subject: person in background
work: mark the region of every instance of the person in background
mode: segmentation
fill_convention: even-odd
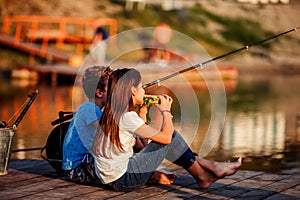
[[[141,75],[136,69],[117,69],[109,76],[107,95],[107,103],[104,109],[102,118],[100,120],[100,127],[95,136],[93,149],[95,164],[95,171],[102,184],[116,191],[128,191],[139,188],[145,184],[151,179],[156,179],[159,184],[162,180],[163,176],[156,176],[155,170],[165,158],[170,161],[186,169],[196,180],[200,188],[207,188],[214,182],[223,177],[234,174],[240,167],[242,163],[241,158],[234,162],[218,162],[206,160],[195,155],[178,132],[174,130],[172,119],[171,107],[173,100],[170,96],[163,94],[158,96],[160,100],[160,104],[155,104],[160,111],[163,118],[161,128],[158,129],[147,124],[146,117],[148,110],[147,106],[143,105],[143,99],[145,92],[142,86]],[[133,148],[137,136],[153,140],[138,153],[134,153]],[[171,179],[163,181],[163,184],[171,184],[175,181]],[[136,112],[136,106],[140,106],[139,113]]]
[[[153,43],[152,56],[152,60],[155,62],[162,62],[166,64],[168,64],[169,63],[171,58],[171,53],[169,48],[168,50],[168,44],[170,41],[172,37],[173,33],[170,27],[170,26],[165,23],[161,22],[155,28],[153,34],[154,41]]]
[[[95,63],[102,65],[104,65],[106,61],[106,50],[107,46],[105,42],[102,41],[109,39],[108,38],[108,34],[104,28],[100,26],[98,27],[97,27],[93,38],[92,41],[90,48],[91,55],[94,62]]]

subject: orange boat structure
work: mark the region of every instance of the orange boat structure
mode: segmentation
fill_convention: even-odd
[[[96,28],[102,26],[109,31],[109,35],[111,36],[117,33],[117,20],[110,18],[99,19],[91,18],[59,17],[43,16],[5,16],[3,22],[3,29],[0,35],[0,43],[7,46],[29,53],[30,57],[30,64],[34,64],[34,57],[37,56],[43,57],[49,60],[57,61],[66,63],[76,65],[83,60],[79,60],[84,56],[85,45],[90,45]],[[76,49],[75,52],[67,52],[65,47],[68,44],[76,45],[71,49]],[[51,46],[50,43],[54,43],[56,44]]]

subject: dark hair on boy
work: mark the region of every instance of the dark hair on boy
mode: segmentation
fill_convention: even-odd
[[[98,66],[92,66],[94,67],[87,68],[84,72],[82,76],[82,86],[84,91],[86,95],[89,99],[94,99],[95,97],[95,95],[96,89],[100,89],[101,91],[105,91],[110,73],[112,72],[112,69],[110,67]]]

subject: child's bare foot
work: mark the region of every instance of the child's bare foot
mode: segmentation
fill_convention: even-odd
[[[206,189],[207,188],[212,184],[218,180],[219,178],[216,177],[211,171],[207,171],[200,166],[198,162],[194,162],[192,166],[188,169],[189,172],[195,179],[200,188]]]
[[[155,170],[151,177],[148,181],[147,183],[150,184],[154,184],[169,185],[174,183],[174,181],[177,177],[176,175],[172,174],[167,174],[162,172],[156,171]]]
[[[213,174],[210,172],[205,171],[207,172],[203,173],[200,177],[201,177],[201,180],[199,181],[197,181],[200,188],[205,189],[206,189],[212,184],[218,180],[220,178],[218,178]]]
[[[221,162],[209,161],[202,158],[197,157],[197,161],[201,167],[212,172],[218,178],[223,178],[226,176],[232,175],[237,172],[237,170],[241,167],[242,163],[242,158],[238,158],[238,160],[234,162]]]

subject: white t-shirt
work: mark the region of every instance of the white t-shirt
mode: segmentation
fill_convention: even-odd
[[[136,139],[135,131],[144,124],[144,120],[140,118],[136,112],[132,111],[133,112],[125,112],[122,116],[120,120],[119,128],[119,132],[120,140],[124,150],[124,152],[120,152],[117,154],[112,151],[107,150],[107,154],[112,158],[106,158],[102,156],[95,156],[95,170],[97,175],[104,184],[110,183],[116,180],[122,176],[127,170],[129,159],[133,154],[133,146],[135,145]]]

